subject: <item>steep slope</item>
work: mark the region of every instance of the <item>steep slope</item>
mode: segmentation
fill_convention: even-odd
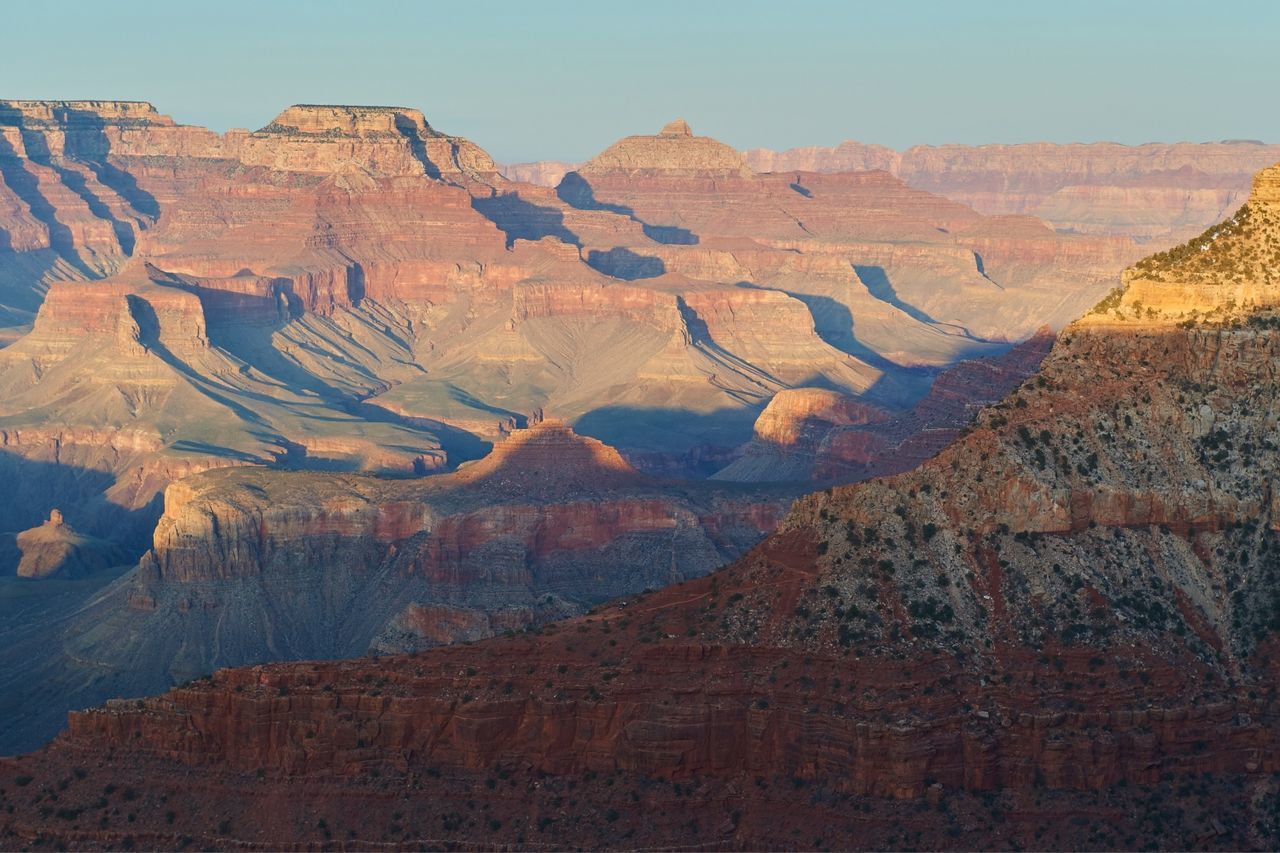
[[[273,842],[591,846],[1042,847],[1273,849],[1280,842],[1277,635],[1279,622],[1274,387],[1280,340],[1266,282],[1245,279],[1254,303],[1225,307],[1216,323],[1102,308],[1064,332],[1034,379],[982,414],[970,434],[913,472],[815,494],[797,503],[776,536],[720,572],[523,636],[379,661],[284,665],[229,671],[156,699],[73,715],[70,731],[47,751],[9,762],[11,814],[3,825],[11,841],[111,846],[129,833],[161,846],[183,836],[217,846]],[[1141,268],[1159,274],[1204,316],[1238,292],[1230,271],[1213,277],[1189,262],[1194,246]],[[1260,174],[1248,206],[1247,243],[1221,239],[1203,251],[1224,261],[1275,238],[1275,171]],[[136,820],[126,823],[98,793],[105,779],[131,790]],[[52,793],[64,815],[38,808]]]
[[[0,101],[0,346],[7,344],[30,326],[44,291],[51,282],[97,278],[114,272],[133,251],[140,233],[154,225],[159,212],[155,198],[137,188],[135,181],[108,158],[110,137],[143,132],[152,127],[172,127],[173,122],[146,103],[102,101]]]

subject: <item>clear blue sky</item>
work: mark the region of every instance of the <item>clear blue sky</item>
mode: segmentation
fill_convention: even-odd
[[[452,0],[448,2],[212,0],[17,1],[0,5],[0,97],[142,99],[184,122],[216,128],[264,126],[286,104],[301,102],[397,104],[421,108],[438,129],[472,138],[500,160],[589,157],[621,135],[656,131],[667,119],[683,115],[695,129],[742,148],[832,145],[849,138],[902,148],[915,143],[1115,140],[1128,143],[1246,138],[1280,141],[1280,2],[1035,0],[926,2],[640,0],[614,2]]]

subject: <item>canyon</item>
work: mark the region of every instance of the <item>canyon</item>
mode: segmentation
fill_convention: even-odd
[[[968,417],[963,403],[945,424],[917,416],[938,376],[961,377],[973,358],[997,357],[1043,324],[1060,325],[1113,286],[1135,247],[1127,240],[1057,235],[1032,218],[993,220],[881,174],[758,176],[736,150],[674,121],[655,134],[623,138],[552,189],[507,181],[480,147],[437,130],[414,108],[293,105],[260,130],[217,133],[176,123],[144,102],[2,101],[0,115],[4,245],[0,247],[0,470],[15,488],[0,505],[0,568],[48,588],[44,600],[18,585],[1,588],[5,706],[0,752],[29,748],[58,731],[66,710],[116,696],[154,693],[224,665],[399,651],[498,633],[574,614],[605,599],[700,575],[736,557],[770,531],[806,482],[863,476],[870,456],[908,445],[913,424],[936,438]],[[777,395],[817,390],[888,418],[856,464],[740,469],[758,419]],[[596,474],[603,453],[630,471],[600,494],[521,451],[544,442]]]
[[[22,745],[49,738],[64,726],[67,709],[100,703],[105,697],[151,695],[224,667],[285,659],[344,658],[376,652],[406,652],[518,630],[582,612],[601,601],[706,574],[742,553],[773,529],[799,489],[658,480],[639,473],[606,444],[576,434],[563,422],[548,420],[513,432],[492,453],[453,472],[422,478],[383,479],[352,473],[271,470],[253,466],[227,467],[194,474],[167,486],[164,511],[137,567],[56,607],[10,614],[0,687],[10,711],[0,723],[0,743]],[[33,549],[27,539],[65,525],[19,534],[24,576],[59,567],[64,578],[87,562],[82,544],[73,561],[52,542]]]
[[[1258,173],[1246,205],[1204,235],[1135,263],[1118,288],[1055,338],[1023,352],[1039,369],[978,415],[954,442],[910,471],[815,492],[796,501],[773,534],[723,569],[648,593],[632,594],[578,616],[481,642],[374,659],[271,664],[220,671],[160,696],[72,714],[68,730],[43,751],[0,762],[7,845],[98,847],[416,846],[830,848],[1140,848],[1273,849],[1280,843],[1277,657],[1280,622],[1275,373],[1280,361],[1280,306],[1270,261],[1280,242],[1280,166]],[[890,413],[793,388],[756,422],[754,442],[813,447],[830,430],[861,431],[892,422]],[[652,170],[681,128],[624,146],[612,161]],[[614,203],[657,211],[664,202],[609,165]],[[698,146],[724,182],[743,180],[721,149]],[[997,389],[1016,365],[989,365],[986,387]],[[632,477],[612,453],[591,445],[610,471]],[[936,407],[956,405],[941,388]]]
[[[915,173],[896,160],[765,162],[673,121],[654,133],[626,137],[572,170],[503,171],[477,144],[439,131],[415,108],[295,104],[261,129],[218,133],[177,123],[142,101],[0,101],[0,472],[12,486],[0,509],[0,754],[31,750],[66,726],[67,712],[127,696],[108,711],[76,713],[47,761],[80,754],[94,783],[117,770],[94,739],[111,736],[146,752],[135,765],[168,786],[174,762],[209,768],[217,797],[148,831],[151,845],[177,845],[183,833],[218,847],[234,836],[195,823],[257,806],[224,798],[234,775],[261,766],[281,792],[318,784],[339,804],[356,788],[405,772],[452,803],[494,763],[558,792],[567,774],[624,773],[624,789],[685,815],[685,777],[698,776],[723,803],[737,801],[758,769],[759,823],[725,818],[730,846],[785,845],[763,817],[796,804],[779,779],[814,779],[826,759],[803,748],[809,707],[851,706],[843,693],[815,701],[758,683],[818,652],[833,681],[850,661],[822,643],[876,632],[843,625],[794,641],[794,624],[831,560],[804,492],[940,466],[979,412],[1067,357],[1053,335],[1112,291],[1087,322],[1127,342],[1139,320],[1181,336],[1208,324],[1246,324],[1271,302],[1270,279],[1251,259],[1272,250],[1268,173],[1248,208],[1201,240],[1235,249],[1194,259],[1203,280],[1230,266],[1233,285],[1215,290],[1189,278],[1184,233],[1223,219],[1254,146],[1221,145],[1125,150],[1096,153],[956,151]],[[896,823],[879,798],[933,796],[939,783],[974,815],[989,815],[984,779],[1031,773],[1058,780],[1067,765],[1028,764],[1035,737],[964,772],[911,759],[907,743],[952,750],[961,707],[1023,653],[988,661],[971,618],[964,661],[932,660],[942,699],[923,701],[902,682],[875,687],[912,627],[853,668],[873,693],[831,742],[855,755],[861,728],[925,708],[929,727],[894,729],[904,752],[891,769],[868,763],[848,789],[886,831]],[[7,838],[35,843],[58,800],[2,781]],[[1110,492],[1063,499],[1078,513],[1148,510],[1182,532],[1171,497]],[[766,641],[683,600],[728,582],[761,618]],[[711,718],[727,742],[765,736],[769,746],[687,758],[659,742],[702,737]],[[65,829],[83,846],[123,844],[123,829],[81,810]],[[877,631],[905,612],[944,612],[885,581]],[[1021,479],[1009,493],[978,492],[969,507],[1034,506],[1046,493]],[[1008,693],[1008,718],[1041,717],[1039,693]],[[1115,190],[1111,207],[1072,193],[1084,173]],[[418,677],[418,661],[453,661],[434,647],[457,644],[462,667]],[[1157,693],[1127,688],[1090,699],[1136,707]],[[901,523],[942,530],[932,511],[905,503]],[[450,844],[489,823],[441,816]],[[635,800],[603,809],[606,831],[635,817]],[[939,570],[953,591],[973,582],[958,563]],[[477,719],[438,704],[458,689]],[[1238,740],[1261,755],[1269,744],[1245,725]],[[961,469],[998,481],[986,462],[965,458]],[[958,184],[925,185],[924,173],[957,175]],[[696,670],[717,687],[680,686]],[[489,736],[509,725],[524,743]],[[1266,703],[1237,712],[1265,721]],[[603,660],[609,679],[583,680]],[[145,797],[183,798],[181,785]]]
[[[879,174],[758,176],[735,151],[676,122],[657,135],[626,138],[551,190],[505,180],[481,148],[433,129],[418,110],[395,107],[292,106],[261,130],[217,133],[175,123],[144,102],[0,102],[2,244],[0,258],[0,467],[24,492],[0,512],[0,531],[29,530],[58,507],[77,528],[140,556],[160,512],[165,485],[201,471],[244,465],[418,476],[455,467],[546,413],[618,448],[629,461],[652,474],[703,477],[732,462],[774,394],[795,387],[823,387],[899,414],[917,404],[938,372],[968,358],[998,354],[1042,325],[1060,326],[1105,293],[1136,251],[1130,240],[1056,235],[1031,217],[993,220]]]

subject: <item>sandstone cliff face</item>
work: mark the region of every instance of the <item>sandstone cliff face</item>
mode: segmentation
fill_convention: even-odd
[[[1145,259],[1125,274],[1124,290],[1098,307],[1089,318],[1096,323],[1179,320],[1193,326],[1202,316],[1218,322],[1251,317],[1259,323],[1258,309],[1273,309],[1280,305],[1280,277],[1275,270],[1280,261],[1280,165],[1258,172],[1248,201],[1228,219],[1183,245]]]
[[[1276,846],[1277,697],[1278,561],[1272,379],[1280,362],[1280,337],[1265,308],[1190,327],[1160,316],[1083,322],[1065,330],[1035,377],[980,415],[972,432],[914,471],[811,495],[795,504],[777,535],[720,572],[522,636],[382,661],[283,665],[227,672],[163,697],[80,713],[52,749],[12,764],[44,791],[80,762],[155,799],[164,791],[184,832],[209,839],[217,815],[230,815],[223,844],[249,841],[234,821],[244,775],[262,767],[262,790],[287,795],[314,790],[324,824],[267,820],[273,838],[321,837],[335,825],[367,840],[573,844],[628,846],[721,842],[744,847],[1017,844],[1256,848]],[[19,797],[7,830],[15,840],[64,830]],[[436,809],[423,820],[380,813],[405,786]],[[126,831],[168,832],[152,817],[128,829],[108,814],[88,838],[107,845]],[[96,787],[69,795],[70,820],[83,822]],[[465,795],[482,801],[485,824],[452,814]],[[205,782],[199,795],[173,796],[194,768]],[[339,818],[339,809],[358,796],[369,819]],[[919,804],[948,816],[918,822]]]

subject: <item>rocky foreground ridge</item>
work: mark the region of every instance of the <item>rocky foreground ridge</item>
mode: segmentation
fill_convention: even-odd
[[[4,829],[12,843],[86,846],[213,844],[569,846],[1193,848],[1274,849],[1280,841],[1277,723],[1280,533],[1271,486],[1278,472],[1274,378],[1280,342],[1271,307],[1237,305],[1219,321],[1186,322],[1107,306],[1065,330],[1033,378],[980,416],[969,434],[914,471],[815,494],[797,503],[774,536],[722,571],[518,636],[389,659],[231,669],[158,698],[79,713],[49,750],[6,762]],[[1195,281],[1197,306],[1233,291],[1178,262],[1160,268],[1180,288]],[[1270,223],[1276,212],[1267,172],[1249,201],[1249,223]]]

